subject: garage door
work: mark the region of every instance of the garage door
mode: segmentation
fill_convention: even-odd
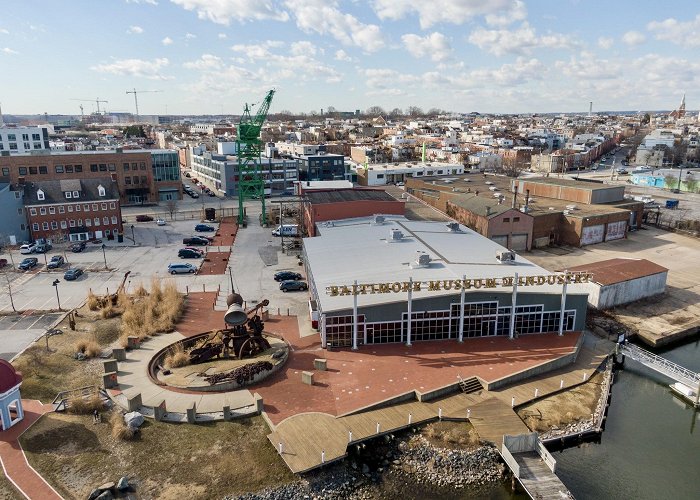
[[[626,231],[627,221],[619,221],[617,222],[609,223],[607,227],[607,232],[605,238],[606,241],[616,240],[619,239],[624,238]]]
[[[508,235],[503,235],[501,236],[493,236],[492,235],[491,240],[504,247],[507,247],[508,241]]]
[[[528,233],[522,234],[513,234],[511,240],[511,249],[517,251],[523,251],[527,250],[528,240]]]
[[[605,231],[604,232],[605,226],[603,225],[595,225],[597,226],[584,227],[582,230],[581,241],[581,245],[586,245],[598,243],[602,242],[604,237]]]

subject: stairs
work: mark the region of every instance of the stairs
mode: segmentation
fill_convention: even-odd
[[[465,394],[470,394],[479,391],[483,390],[482,385],[476,377],[472,377],[468,379],[464,380],[459,375],[459,384],[461,391]]]

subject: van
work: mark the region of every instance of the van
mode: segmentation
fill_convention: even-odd
[[[272,236],[298,236],[299,232],[298,229],[298,225],[294,224],[289,224],[287,225],[281,225],[272,231]]]
[[[634,168],[634,172],[649,172],[653,170],[651,167],[647,166],[638,166]]]
[[[197,267],[187,263],[188,264],[168,264],[168,272],[171,274],[177,274],[196,273]]]

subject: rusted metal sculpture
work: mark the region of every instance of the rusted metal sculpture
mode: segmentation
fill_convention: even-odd
[[[247,311],[243,307],[243,300],[239,294],[233,293],[227,297],[228,309],[224,318],[229,328],[214,331],[207,337],[201,340],[189,351],[190,363],[195,364],[204,362],[216,357],[222,357],[227,358],[232,357],[240,359],[251,357],[264,351],[271,347],[269,343],[263,336],[264,324],[258,313],[261,309],[269,304],[269,300],[266,299]]]

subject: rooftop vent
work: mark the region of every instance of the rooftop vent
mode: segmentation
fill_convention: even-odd
[[[494,184],[492,181],[486,181],[485,184],[490,186]]]
[[[411,268],[414,269],[426,268],[430,266],[431,260],[430,256],[427,253],[419,252],[418,258],[413,262],[410,265]]]
[[[460,231],[459,227],[459,223],[455,222],[451,222],[446,225],[450,233],[451,232],[458,232]]]
[[[511,251],[500,251],[496,253],[496,258],[500,263],[505,264],[514,264],[515,262],[516,254]]]
[[[489,189],[491,191],[496,191],[498,188],[495,186],[490,186]]]
[[[374,215],[373,218],[374,216],[372,223],[375,225],[382,225],[385,221],[385,217],[381,215]]]
[[[575,205],[567,205],[566,208],[568,210],[576,210],[579,208]]]
[[[387,240],[389,243],[402,241],[404,235],[403,234],[399,229],[391,229],[389,239]]]

